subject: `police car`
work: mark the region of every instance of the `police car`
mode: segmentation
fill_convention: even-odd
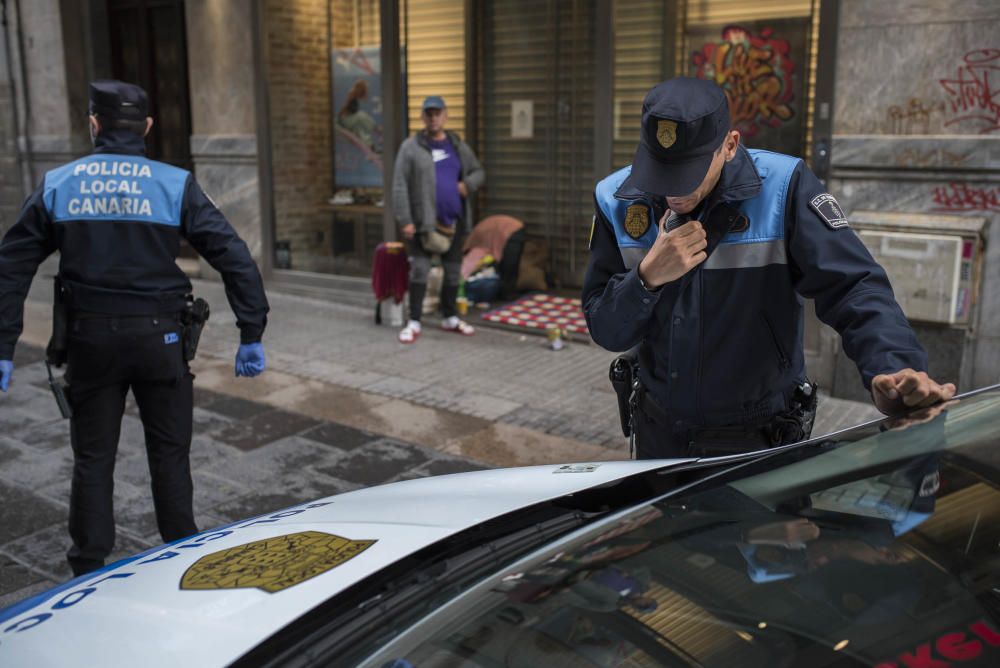
[[[811,666],[945,667],[1000,666],[1000,385],[895,421],[878,421],[792,446],[726,459],[587,463],[486,471],[401,482],[338,495],[212,530],[147,551],[0,611],[0,666],[314,666],[419,667],[574,666]]]

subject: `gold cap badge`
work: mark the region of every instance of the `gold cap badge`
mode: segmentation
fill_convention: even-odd
[[[658,119],[657,124],[657,131],[656,135],[657,139],[663,148],[668,148],[674,144],[676,140],[676,132],[677,124],[674,120]]]
[[[352,540],[331,534],[314,531],[307,531],[260,540],[206,555],[193,564],[183,575],[180,585],[181,590],[210,590],[244,588],[257,588],[270,593],[275,593],[321,574],[355,557],[376,542],[375,540]]]
[[[643,204],[632,204],[627,209],[624,224],[625,231],[634,239],[638,239],[642,237],[649,228],[650,224],[649,219],[649,211],[647,206]]]

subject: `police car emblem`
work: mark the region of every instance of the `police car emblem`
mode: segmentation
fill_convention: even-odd
[[[834,230],[849,227],[848,220],[837,200],[831,194],[825,193],[813,198],[810,202],[810,206],[824,222],[827,226]]]
[[[245,588],[257,588],[269,593],[278,592],[324,573],[355,557],[376,542],[375,540],[355,540],[317,531],[306,531],[256,541],[204,556],[186,570],[179,585],[181,590],[211,590]]]
[[[677,122],[664,119],[658,119],[656,137],[663,148],[669,148],[676,142],[676,134]]]
[[[643,204],[633,204],[628,207],[624,223],[624,228],[628,235],[634,239],[640,239],[650,227],[648,208]]]

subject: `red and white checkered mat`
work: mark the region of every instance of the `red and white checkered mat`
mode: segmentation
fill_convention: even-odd
[[[511,326],[544,331],[552,327],[557,327],[567,332],[589,335],[579,299],[537,293],[522,297],[513,302],[487,312],[481,316],[484,320]]]

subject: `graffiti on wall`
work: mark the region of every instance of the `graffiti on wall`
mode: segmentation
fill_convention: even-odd
[[[926,101],[916,98],[911,98],[907,105],[902,106],[896,105],[890,106],[887,111],[888,133],[893,134],[931,134],[931,118],[934,113],[943,113],[946,105],[942,102],[935,103]]]
[[[1000,186],[982,187],[972,187],[962,182],[953,182],[946,186],[938,186],[933,189],[932,200],[934,204],[933,211],[944,212],[995,212],[1000,211]]]
[[[722,29],[721,39],[703,44],[691,55],[696,77],[712,80],[725,90],[729,103],[734,127],[748,138],[756,137],[763,127],[777,128],[784,122],[791,120],[796,114],[793,104],[796,100],[794,85],[795,65],[790,40],[775,37],[773,26],[763,27],[756,33],[742,26],[728,26]]]
[[[954,77],[938,80],[947,95],[951,113],[954,117],[944,123],[946,127],[957,123],[972,122],[978,125],[980,134],[1000,130],[1000,48],[984,48],[967,52]]]

